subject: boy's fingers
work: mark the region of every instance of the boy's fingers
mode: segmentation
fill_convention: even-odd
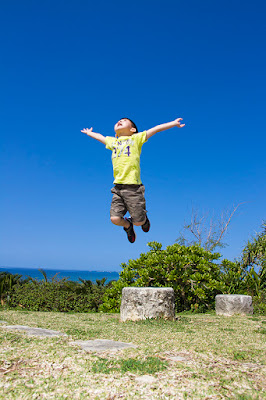
[[[92,131],[93,128],[91,127],[90,129],[86,128],[85,128],[82,130],[80,131],[85,132]]]

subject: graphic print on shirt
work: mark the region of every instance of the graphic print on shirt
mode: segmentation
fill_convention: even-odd
[[[120,157],[120,156],[124,154],[128,156],[129,157],[131,153],[131,149],[130,146],[134,144],[134,140],[130,139],[126,139],[128,140],[121,141],[117,141],[117,143],[116,144],[112,144],[114,145],[112,154],[112,158]]]

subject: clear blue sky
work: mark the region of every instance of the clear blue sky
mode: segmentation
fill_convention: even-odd
[[[112,270],[119,270],[120,264],[148,250],[147,242],[155,240],[166,246],[175,242],[186,220],[190,218],[192,206],[202,212],[210,212],[218,216],[225,210],[244,202],[235,215],[225,240],[229,245],[221,252],[225,258],[237,258],[246,242],[260,227],[265,216],[266,178],[265,136],[266,85],[265,18],[266,6],[264,1],[221,1],[137,0],[130,2],[120,0],[108,1],[63,0],[29,1],[1,1],[0,13],[1,52],[0,57],[1,96],[0,119],[0,266]],[[137,239],[134,245],[129,243],[122,229],[111,224],[109,217],[112,181],[111,153],[100,143],[81,133],[80,128],[89,127],[105,135],[113,135],[113,125],[123,116],[133,119],[141,131],[182,116],[187,127],[159,133],[144,145],[141,160],[142,180],[146,187],[147,207],[152,227],[147,235],[136,227]]]

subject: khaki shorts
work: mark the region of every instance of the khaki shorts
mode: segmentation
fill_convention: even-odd
[[[128,211],[131,217],[133,222],[141,222],[146,220],[146,202],[144,197],[145,189],[144,185],[138,185],[116,184],[111,190],[113,196],[112,200],[110,213],[111,217],[116,216],[123,217]]]

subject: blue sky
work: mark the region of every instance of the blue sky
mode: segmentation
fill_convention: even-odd
[[[247,240],[258,231],[265,217],[266,178],[265,131],[266,54],[265,49],[266,28],[265,21],[266,4],[262,1],[208,1],[136,0],[132,2],[119,1],[44,1],[1,1],[0,12],[1,54],[0,71],[1,80],[0,137],[0,266],[66,269],[119,270],[120,264],[148,250],[147,243],[156,240],[166,246],[173,243],[179,236],[185,221],[189,221],[192,208],[217,216],[243,202],[234,216],[224,241],[229,245],[221,251],[223,256],[232,260],[238,257]],[[142,180],[146,188],[147,207],[152,227],[147,235],[136,227],[137,239],[133,245],[128,242],[123,230],[111,224],[109,217],[112,181],[111,153],[100,143],[81,133],[80,128],[91,127],[104,135],[113,135],[113,125],[124,115],[134,119],[140,131],[182,116],[187,127],[158,133],[144,145],[141,160]]]

